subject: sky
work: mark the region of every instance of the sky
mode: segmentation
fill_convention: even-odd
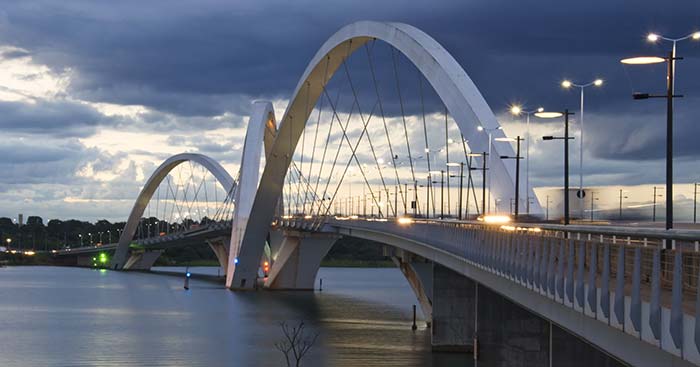
[[[587,185],[645,185],[664,184],[665,109],[662,100],[632,101],[631,94],[636,91],[660,93],[665,89],[665,66],[621,66],[620,58],[645,54],[661,55],[670,50],[670,43],[651,44],[644,39],[650,31],[676,38],[700,30],[700,1],[678,0],[666,5],[651,0],[531,1],[502,0],[456,1],[226,1],[20,1],[0,1],[0,135],[0,216],[16,217],[17,213],[53,218],[125,220],[139,190],[156,166],[170,155],[186,151],[203,153],[220,161],[235,177],[252,100],[271,100],[280,119],[305,67],[323,42],[344,25],[361,20],[398,21],[418,27],[442,44],[468,73],[509,135],[524,135],[524,122],[507,113],[510,105],[579,110],[578,92],[563,90],[559,84],[564,78],[580,83],[603,77],[603,87],[586,89],[584,171]],[[700,42],[685,41],[678,44],[677,91],[685,97],[676,101],[675,140],[676,182],[689,183],[700,180],[700,150],[696,142],[700,129],[694,113],[700,101]],[[530,173],[532,186],[558,186],[561,180],[560,148],[531,139]],[[531,136],[559,133],[561,127],[541,122],[531,123]],[[409,118],[419,118],[418,98],[407,97]],[[426,103],[429,115],[440,112],[440,101]],[[397,108],[388,108],[390,116],[397,119]],[[410,131],[419,135],[418,123]]]

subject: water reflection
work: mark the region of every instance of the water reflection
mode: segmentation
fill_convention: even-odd
[[[273,344],[283,338],[278,322],[304,320],[321,336],[305,361],[305,366],[422,366],[465,365],[465,356],[437,355],[430,353],[430,330],[423,327],[411,332],[411,307],[415,302],[412,292],[397,269],[321,269],[318,276],[323,278],[324,292],[231,292],[223,290],[221,285],[192,278],[189,292],[183,289],[183,279],[175,276],[50,267],[9,267],[0,269],[0,366],[284,366],[282,355]],[[216,268],[198,268],[191,271],[216,275]]]

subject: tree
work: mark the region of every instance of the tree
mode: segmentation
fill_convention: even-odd
[[[303,321],[300,321],[298,325],[291,327],[285,322],[281,322],[280,326],[285,337],[282,341],[275,343],[275,348],[282,352],[285,357],[286,365],[289,367],[293,366],[297,367],[301,366],[301,359],[308,353],[318,337],[318,333],[308,334]]]

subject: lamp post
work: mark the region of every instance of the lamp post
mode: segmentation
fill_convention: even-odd
[[[83,238],[82,234],[77,235],[79,236],[80,247],[84,246],[83,245],[82,238]]]
[[[665,95],[651,95],[647,93],[633,93],[633,99],[638,100],[652,98],[666,98],[667,102],[667,125],[666,150],[666,229],[673,229],[673,98],[683,97],[681,95],[674,95],[674,70],[675,60],[683,59],[675,56],[675,41],[674,44],[674,51],[670,52],[667,58],[655,57],[641,57],[627,58],[620,61],[624,64],[637,65],[667,62],[667,90]],[[700,33],[697,37],[700,38]]]
[[[513,210],[514,218],[517,220],[519,213],[519,188],[520,166],[520,159],[523,159],[520,155],[520,143],[523,139],[519,135],[515,139],[511,138],[496,138],[495,140],[499,141],[516,142],[516,156],[500,156],[501,159],[516,159],[516,166],[515,189],[515,195],[514,212]]]
[[[476,130],[486,132],[488,135],[488,147],[489,167],[493,166],[491,163],[492,147],[492,133],[498,130],[502,130],[501,126],[494,128],[485,128],[482,126],[478,126]],[[489,196],[488,205],[488,210],[485,208],[482,209],[483,212],[490,212],[491,194],[491,181],[489,178],[488,183],[488,198]],[[484,171],[484,176],[486,176],[486,171]]]
[[[698,183],[694,183],[694,196],[693,215],[693,222],[694,224],[697,223],[697,193]]]
[[[653,207],[652,218],[652,222],[655,222],[656,220],[656,198],[659,197],[664,196],[661,194],[657,194],[657,188],[655,185],[653,188],[654,195],[653,193]]]
[[[529,150],[530,131],[529,127],[530,123],[530,115],[539,112],[544,112],[544,108],[540,107],[535,110],[531,110],[529,111],[523,110],[521,106],[511,106],[511,114],[518,116],[524,113],[526,116],[526,125],[525,150],[526,176],[525,181],[527,201],[526,202],[526,214],[529,214],[530,207],[529,192],[530,187],[529,184]]]
[[[593,219],[594,213],[594,202],[595,200],[599,200],[599,198],[595,198],[594,196],[595,192],[591,191],[591,200],[590,217],[590,221],[592,222],[594,218]]]
[[[621,188],[619,191],[619,220],[622,220],[622,212],[623,202],[623,198],[628,198],[627,196],[623,196],[624,191]]]
[[[647,36],[647,40],[650,42],[655,43],[661,40],[666,41],[672,42],[671,58],[674,59],[676,58],[676,51],[678,42],[691,39],[689,40],[700,41],[700,30],[699,32],[695,32],[679,38],[673,38],[667,37],[653,33],[649,33]],[[675,71],[671,74],[671,78],[675,83]],[[675,59],[671,62],[674,64],[673,67],[675,70]]]
[[[555,118],[564,116],[564,137],[544,136],[542,139],[546,141],[551,140],[564,140],[564,224],[567,225],[570,223],[569,198],[569,141],[575,138],[570,136],[568,127],[569,123],[569,116],[575,114],[566,109],[563,113],[559,112],[540,112],[535,114],[536,117],[543,118]]]
[[[440,174],[440,180],[439,182],[435,181],[431,181],[431,183],[435,184],[440,183],[440,197],[441,201],[440,208],[440,219],[444,219],[444,177],[445,171],[443,170],[436,171],[438,170],[434,171],[430,171],[431,174]]]
[[[480,168],[474,167],[470,167],[470,170],[482,170],[482,202],[481,213],[482,215],[486,213],[486,191],[487,177],[486,172],[489,168],[487,166],[487,160],[488,152],[484,152],[480,153],[470,153],[467,155],[471,157],[478,156],[482,156],[482,167]]]
[[[465,163],[463,162],[449,162],[445,164],[448,166],[458,166],[460,167],[459,180],[458,203],[458,219],[462,221],[462,212],[463,190],[463,179],[464,167]]]
[[[581,204],[583,203],[584,196],[583,185],[583,160],[584,150],[583,139],[584,131],[583,127],[584,105],[584,89],[591,86],[599,87],[603,85],[603,79],[596,79],[588,83],[581,84],[572,82],[569,80],[562,81],[561,86],[566,89],[575,87],[580,89],[580,110],[579,123],[580,137],[579,147],[580,145],[579,154],[579,191],[577,194]],[[580,204],[581,211],[581,215],[583,218],[583,205]]]

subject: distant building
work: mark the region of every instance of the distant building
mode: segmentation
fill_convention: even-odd
[[[19,214],[18,215],[18,226],[20,227],[24,225],[23,218],[24,220],[23,214],[21,213]]]

